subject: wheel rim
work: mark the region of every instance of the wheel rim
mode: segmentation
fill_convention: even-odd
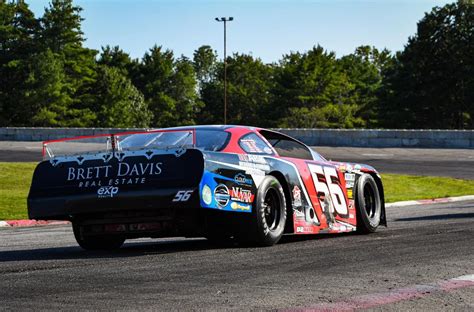
[[[366,184],[364,187],[363,193],[364,195],[365,209],[369,218],[370,219],[374,218],[377,212],[377,202],[376,200],[374,191],[370,184]]]
[[[280,219],[280,200],[277,191],[273,188],[269,188],[266,193],[263,205],[264,213],[264,218],[269,230],[274,230],[278,227]]]

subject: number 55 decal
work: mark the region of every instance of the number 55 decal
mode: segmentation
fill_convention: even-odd
[[[347,204],[340,182],[336,169],[333,167],[329,167],[311,164],[308,164],[315,186],[317,193],[319,199],[319,193],[324,193],[325,198],[329,196],[334,207],[335,212],[342,217],[346,217],[348,214],[348,208]],[[322,202],[321,205],[324,207]]]

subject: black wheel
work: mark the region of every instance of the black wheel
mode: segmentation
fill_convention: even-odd
[[[371,233],[375,232],[380,223],[381,215],[381,199],[377,185],[373,177],[368,174],[363,174],[358,179],[356,187],[356,202],[355,200],[357,215],[357,230],[361,233]]]
[[[272,176],[266,176],[263,180],[257,192],[256,200],[254,205],[253,222],[251,222],[253,229],[247,234],[251,234],[250,240],[261,246],[271,246],[277,243],[283,234],[286,220],[286,203],[283,189],[278,180]]]
[[[121,236],[115,235],[101,236],[103,235],[84,235],[82,228],[77,224],[73,222],[72,227],[73,225],[73,230],[75,238],[80,247],[86,250],[112,250],[120,248],[124,244],[125,238]]]

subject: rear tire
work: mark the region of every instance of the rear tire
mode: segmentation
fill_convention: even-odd
[[[357,231],[361,233],[371,233],[375,232],[380,223],[381,217],[382,205],[379,191],[376,183],[373,177],[369,174],[364,174],[359,177],[356,186],[356,198],[355,202],[357,215]]]
[[[263,180],[258,190],[254,206],[254,210],[252,214],[253,219],[248,232],[249,240],[260,246],[271,246],[277,243],[283,235],[286,221],[286,204],[284,192],[282,187],[278,180],[272,176],[266,176]]]
[[[84,235],[83,230],[82,232],[81,226],[73,222],[72,226],[75,238],[80,247],[86,250],[113,250],[118,249],[124,244],[125,238],[121,236],[113,235],[107,235],[109,236],[101,235]]]

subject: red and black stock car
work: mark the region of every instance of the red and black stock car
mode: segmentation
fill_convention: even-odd
[[[304,144],[282,133],[259,128],[240,126],[195,126],[64,139],[44,142],[43,148],[44,160],[36,167],[28,199],[29,218],[70,220],[79,245],[86,249],[107,249],[120,247],[126,239],[142,237],[203,236],[214,240],[233,239],[269,246],[277,243],[284,233],[299,234],[334,233],[357,231],[367,233],[374,232],[379,225],[386,225],[383,189],[380,175],[371,167],[366,165],[328,161]]]

